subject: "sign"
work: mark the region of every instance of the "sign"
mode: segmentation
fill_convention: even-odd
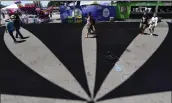
[[[74,18],[76,18],[76,22],[79,22],[77,23],[82,22],[82,11],[80,7],[68,6],[60,6],[60,17],[63,23],[64,22],[70,22],[70,23],[74,22]]]
[[[109,21],[110,19],[110,17],[115,17],[116,11],[116,10],[115,6],[109,6],[95,5],[85,5],[81,6],[83,17],[84,18],[86,18],[87,17],[89,12],[93,13],[92,14],[92,15],[96,21]]]
[[[103,13],[103,17],[109,17],[110,13],[110,12],[108,8],[104,8]]]
[[[110,17],[115,17],[116,9],[114,6],[109,6],[93,5],[81,5],[83,6],[78,6],[74,8],[73,6],[61,6],[60,9],[60,17],[63,23],[64,22],[68,22],[69,20],[67,19],[70,19],[70,22],[74,19],[74,17],[76,18],[76,22],[82,22],[82,21],[86,22],[86,18],[88,17],[88,13],[91,12],[93,17],[96,21],[110,21]]]
[[[131,3],[131,6],[158,6],[156,5],[160,6],[163,6],[163,3],[162,2],[158,3],[157,1],[153,2],[141,2]]]

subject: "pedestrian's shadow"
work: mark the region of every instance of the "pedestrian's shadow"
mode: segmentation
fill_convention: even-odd
[[[148,33],[142,33],[145,35],[151,35]]]
[[[31,37],[29,36],[25,36],[27,37],[23,37],[23,39],[26,39]],[[21,39],[20,36],[19,38]]]
[[[16,42],[16,44],[25,42],[27,40],[20,40]]]
[[[151,35],[148,33],[144,33],[144,35]],[[153,36],[159,36],[157,34],[153,34]]]
[[[26,37],[23,38],[25,39],[30,38],[30,36],[26,36]]]
[[[153,36],[159,36],[157,34],[153,34]]]

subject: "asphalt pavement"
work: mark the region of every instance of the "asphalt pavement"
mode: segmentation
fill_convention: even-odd
[[[170,82],[172,77],[171,73],[172,73],[170,62],[170,53],[171,48],[169,45],[171,42],[172,24],[163,23],[164,27],[158,26],[155,30],[155,34],[152,36],[149,35],[149,31],[147,29],[145,35],[139,35],[139,29],[138,31],[139,23],[137,22],[111,22],[107,23],[96,23],[96,33],[98,37],[94,39],[93,35],[89,35],[89,38],[85,38],[86,30],[85,24],[63,24],[59,23],[45,24],[33,24],[23,25],[21,31],[24,36],[30,36],[26,41],[16,44],[14,44],[8,33],[4,33],[4,28],[0,27],[1,41],[0,46],[1,50],[0,52],[1,60],[0,79],[1,83],[0,87],[1,99],[1,103],[80,103],[142,103],[140,102],[149,103],[171,103],[172,82]]]

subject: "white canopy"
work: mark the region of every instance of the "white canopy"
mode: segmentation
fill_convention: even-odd
[[[76,6],[76,2],[72,2],[68,4],[70,5],[68,6]]]
[[[110,6],[111,5],[111,1],[80,1],[80,5],[88,5],[95,4],[96,2],[96,4]],[[76,4],[76,2],[73,2],[69,3],[69,6],[75,6]],[[117,1],[112,1],[115,2]]]
[[[7,13],[7,10],[12,10],[14,13],[16,11],[21,12],[21,11],[16,4],[12,4],[10,5],[5,7],[1,9],[1,12],[6,13]]]
[[[111,5],[111,1],[82,1],[81,0],[80,5],[89,5],[97,3],[97,4],[102,5],[107,5],[107,6]]]
[[[3,8],[2,9],[2,10],[11,9],[18,9],[18,6],[16,4],[12,4]]]

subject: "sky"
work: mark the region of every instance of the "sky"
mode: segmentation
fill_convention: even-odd
[[[14,4],[14,1],[1,1],[2,6],[3,5],[7,5]],[[41,2],[43,6],[47,6],[47,5],[49,1],[41,1]],[[22,1],[21,0],[22,4],[29,3],[33,3],[33,1]]]

